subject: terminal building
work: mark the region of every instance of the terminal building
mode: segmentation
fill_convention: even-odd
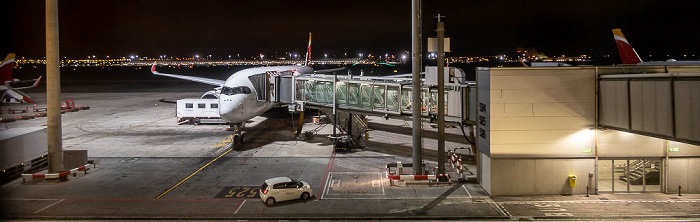
[[[700,66],[667,66],[647,67],[627,66],[591,67],[565,67],[477,68],[477,76],[476,115],[472,118],[475,122],[478,154],[479,182],[490,195],[573,194],[586,194],[588,186],[590,193],[638,193],[643,192],[678,193],[700,193]]]

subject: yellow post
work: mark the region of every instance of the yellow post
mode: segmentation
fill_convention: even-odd
[[[304,118],[304,112],[306,111],[302,111],[300,114],[299,119],[298,126],[297,130],[296,135],[300,135],[302,130],[304,121],[303,122]]]

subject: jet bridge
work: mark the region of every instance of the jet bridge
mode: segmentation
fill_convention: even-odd
[[[338,75],[335,87],[337,109],[341,111],[370,115],[393,116],[411,116],[413,106],[412,102],[413,89],[410,78],[372,77],[366,76]],[[290,106],[290,110],[296,108],[333,108],[334,75],[311,74],[294,77],[293,97],[295,106]],[[470,122],[470,116],[469,101],[474,99],[472,91],[475,86],[474,82],[463,81],[464,72],[460,69],[451,67],[445,70],[445,121],[461,124],[466,124]],[[423,117],[435,120],[437,113],[437,83],[430,80],[437,75],[437,69],[432,69],[428,66],[426,76],[423,80],[421,90],[422,103],[420,107]]]
[[[279,96],[271,101],[283,104],[288,104],[291,112],[303,111],[308,108],[313,108],[321,110],[332,120],[337,116],[339,129],[346,134],[353,136],[353,140],[358,141],[367,129],[367,125],[364,121],[364,115],[372,115],[388,117],[411,117],[414,106],[412,102],[413,90],[411,78],[380,77],[344,75],[311,74],[298,76],[284,75],[270,75],[270,91],[279,92]],[[458,68],[448,67],[445,71],[445,121],[454,123],[458,125],[465,125],[474,122],[474,114],[469,107],[470,101],[475,101],[475,82],[466,82],[464,71]],[[437,121],[438,94],[437,85],[437,67],[428,67],[420,87],[422,104],[418,106],[422,111],[422,117],[433,122]],[[334,101],[334,91],[337,106],[336,115],[332,112]]]

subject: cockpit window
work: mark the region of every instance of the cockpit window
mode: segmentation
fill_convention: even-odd
[[[250,94],[252,93],[251,89],[245,86],[241,86],[237,87],[223,87],[221,93],[222,94],[227,95],[246,94]]]

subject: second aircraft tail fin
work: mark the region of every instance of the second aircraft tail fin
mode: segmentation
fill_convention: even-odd
[[[12,76],[12,72],[15,65],[15,54],[13,53],[9,53],[6,57],[0,64],[0,85],[4,85],[7,81],[11,81],[13,80]]]
[[[622,63],[623,64],[638,64],[642,61],[637,53],[624,36],[621,31],[621,29],[612,29],[614,37]]]
[[[307,51],[305,59],[305,66],[310,66],[311,64],[311,49],[312,35],[310,31],[309,34],[309,40],[308,44]]]

